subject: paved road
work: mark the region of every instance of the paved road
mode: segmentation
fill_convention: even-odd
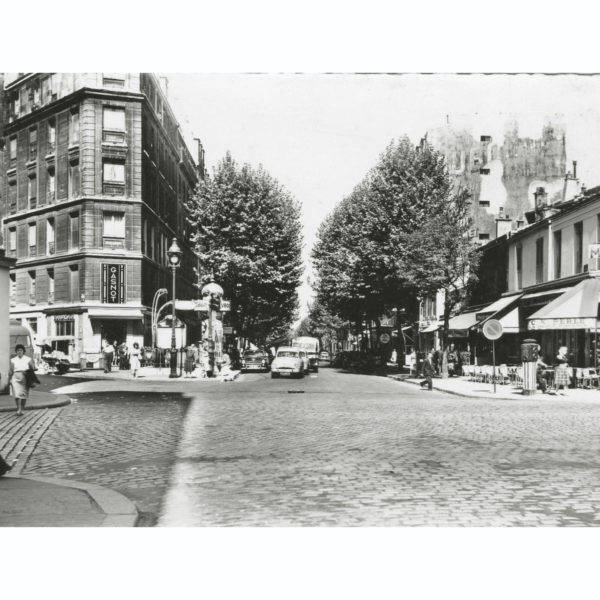
[[[539,526],[600,524],[600,405],[554,400],[551,405],[540,398],[511,400],[467,399],[424,390],[384,378],[345,374],[322,368],[318,375],[300,380],[271,380],[267,374],[247,374],[234,383],[153,384],[138,382],[83,382],[72,388],[80,402],[63,409],[41,441],[24,472],[57,476],[107,485],[133,499],[146,515],[146,524],[169,526]]]
[[[539,400],[504,401],[467,399],[426,391],[382,378],[344,374],[325,369],[317,377],[300,381],[270,380],[267,375],[246,376],[235,394],[211,395],[190,404],[175,470],[160,525],[303,526],[539,526],[600,524],[600,406],[554,402],[551,407]]]

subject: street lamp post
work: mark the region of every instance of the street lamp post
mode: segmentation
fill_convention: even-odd
[[[177,369],[177,359],[176,336],[175,325],[176,327],[176,319],[175,308],[176,304],[175,300],[176,288],[176,271],[179,267],[181,263],[182,252],[179,246],[178,246],[176,238],[173,238],[172,243],[167,252],[170,267],[172,271],[172,325],[171,346],[170,369],[169,378],[178,378]]]

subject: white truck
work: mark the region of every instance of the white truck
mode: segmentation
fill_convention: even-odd
[[[318,372],[319,368],[319,358],[320,344],[318,338],[308,337],[297,337],[292,340],[292,346],[300,348],[307,352],[309,359],[309,368],[315,372]]]

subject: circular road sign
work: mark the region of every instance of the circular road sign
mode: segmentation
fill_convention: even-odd
[[[390,342],[391,341],[391,337],[390,334],[386,333],[381,333],[379,339],[382,344],[386,344]]]
[[[497,340],[502,336],[503,332],[503,328],[501,322],[494,319],[490,319],[485,322],[483,326],[482,331],[485,337],[489,340]]]

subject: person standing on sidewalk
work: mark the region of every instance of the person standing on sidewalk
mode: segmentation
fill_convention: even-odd
[[[27,371],[30,371],[36,379],[35,374],[35,368],[32,359],[25,355],[25,347],[18,343],[15,347],[16,356],[10,359],[9,381],[12,386],[14,396],[17,409],[17,415],[21,416],[25,407],[29,392],[32,382],[28,381]]]
[[[434,372],[433,361],[432,363],[433,353],[429,352],[423,364],[422,369],[423,376],[425,379],[420,384],[422,389],[427,385],[429,391],[432,391],[432,380]]]
[[[555,371],[555,382],[557,393],[562,395],[566,395],[566,390],[569,385],[568,354],[568,348],[565,346],[561,346],[556,357],[557,367]],[[561,392],[562,387],[565,391]]]
[[[140,357],[140,350],[138,342],[134,342],[133,347],[130,353],[129,357],[130,369],[131,369],[133,378],[137,378],[137,373],[141,366]]]
[[[103,350],[104,366],[104,373],[110,373],[112,370],[112,366],[114,355],[114,346],[107,341],[109,340],[104,340]]]
[[[4,475],[11,470],[16,462],[17,461],[13,461],[13,464],[8,464],[2,456],[0,453],[0,477]]]

